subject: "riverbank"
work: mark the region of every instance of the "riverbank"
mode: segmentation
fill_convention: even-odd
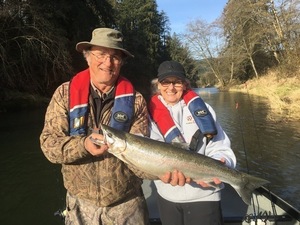
[[[0,91],[0,99],[1,97],[0,106],[0,113],[13,112],[43,107],[47,106],[49,102],[49,98],[44,97],[32,94],[17,91],[13,91],[5,89]]]
[[[300,79],[297,77],[283,78],[274,72],[271,72],[257,79],[248,80],[246,83],[230,87],[228,91],[235,91],[249,94],[262,96],[267,99],[270,110],[268,117],[269,120],[287,121],[300,121]],[[48,105],[49,99],[42,97],[24,93],[7,90],[3,90],[0,94],[1,99],[0,104],[0,112],[6,112],[15,111],[44,106]]]
[[[282,78],[274,72],[271,72],[266,75],[259,78],[250,80],[243,84],[234,86],[229,89],[229,91],[236,91],[246,93],[253,95],[258,95],[266,98],[270,108],[270,112],[267,119],[274,120],[286,121],[284,120],[293,121],[299,121],[300,117],[300,79],[297,77],[286,78]]]

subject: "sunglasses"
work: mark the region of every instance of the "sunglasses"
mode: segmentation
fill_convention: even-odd
[[[184,81],[182,80],[170,80],[164,79],[166,80],[163,80],[159,83],[164,87],[169,87],[171,84],[175,87],[183,87],[184,83]]]

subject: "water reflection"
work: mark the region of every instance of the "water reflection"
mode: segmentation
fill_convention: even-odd
[[[0,220],[0,224],[10,225],[27,224],[63,224],[59,219],[54,217],[52,213],[64,204],[64,192],[60,174],[60,166],[49,163],[45,158],[39,146],[39,137],[43,124],[44,110],[33,110],[24,112],[5,114],[1,115],[0,133],[1,139],[0,145],[1,153],[1,158],[0,181],[1,179],[0,194],[1,202],[0,207],[1,215]]]
[[[265,98],[241,93],[218,92],[218,94],[206,93],[202,91],[199,95],[215,109],[219,121],[232,141],[232,146],[238,159],[237,169],[266,179],[271,182],[268,186],[273,192],[289,202],[298,209],[300,208],[300,202],[297,200],[300,196],[300,178],[299,174],[300,168],[300,121],[296,122],[279,122],[267,120],[269,107]]]
[[[205,95],[210,95],[214,94],[219,93],[219,90],[217,88],[211,87],[209,88],[194,88],[193,90],[198,94],[202,96]]]

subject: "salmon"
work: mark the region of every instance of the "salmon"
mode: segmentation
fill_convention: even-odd
[[[145,137],[135,135],[122,131],[117,130],[106,125],[101,125],[104,137],[104,142],[107,143],[109,147],[108,152],[114,155],[125,163],[133,166],[146,173],[157,177],[157,178],[163,175],[167,172],[177,170],[182,172],[186,177],[190,177],[194,181],[205,181],[211,183],[214,178],[218,178],[223,182],[232,186],[243,200],[246,204],[250,205],[253,191],[257,188],[270,182],[266,180],[231,168],[230,168],[219,161],[195,152],[186,150],[185,148],[172,144],[158,141]]]

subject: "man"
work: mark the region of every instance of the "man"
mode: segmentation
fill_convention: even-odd
[[[76,46],[76,50],[83,53],[88,65],[87,69],[75,75],[70,82],[65,83],[58,87],[53,96],[46,112],[44,127],[40,139],[42,151],[50,162],[62,165],[62,170],[64,185],[67,190],[66,202],[67,210],[65,224],[92,225],[100,225],[112,224],[125,225],[148,224],[148,213],[146,203],[141,188],[142,178],[146,179],[150,177],[125,164],[107,152],[108,145],[95,145],[92,140],[104,140],[99,127],[101,123],[110,125],[115,128],[139,135],[149,136],[148,123],[148,114],[145,100],[140,93],[136,92],[131,83],[120,74],[120,70],[125,60],[133,55],[123,48],[123,36],[119,31],[107,28],[98,28],[93,31],[91,41],[79,42]]]

